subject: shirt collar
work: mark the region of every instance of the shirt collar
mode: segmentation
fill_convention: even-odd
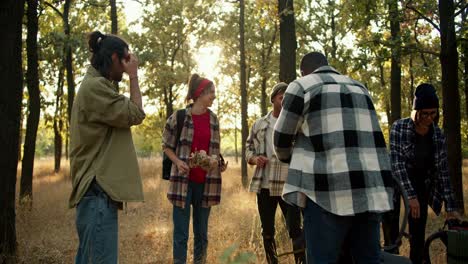
[[[327,65],[328,66],[322,66],[316,69],[313,73],[332,73],[341,75],[337,70],[332,67]]]

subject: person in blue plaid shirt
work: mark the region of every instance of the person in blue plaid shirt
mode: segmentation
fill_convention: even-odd
[[[408,196],[410,212],[408,221],[410,237],[410,258],[413,264],[422,263],[425,238],[425,229],[428,211],[429,205],[438,216],[441,211],[442,203],[445,202],[445,209],[447,213],[447,218],[460,218],[454,199],[448,173],[448,166],[445,137],[441,130],[437,125],[439,117],[439,103],[435,89],[431,84],[423,83],[416,88],[411,117],[398,120],[392,125],[390,136],[390,144],[392,168],[395,178],[400,180]],[[394,221],[398,222],[397,216]]]
[[[390,161],[385,142],[378,120],[377,114],[368,91],[364,85],[338,72],[328,65],[328,61],[322,53],[312,52],[302,58],[300,69],[303,77],[290,83],[283,98],[282,109],[274,129],[274,143],[276,154],[279,160],[290,163],[287,179],[283,191],[283,200],[304,208],[304,228],[307,248],[306,255],[307,263],[335,263],[341,251],[344,239],[348,236],[351,242],[351,253],[356,263],[380,263],[380,225],[381,213],[392,209],[392,197],[393,193]]]
[[[287,83],[281,82],[274,86],[270,96],[270,100],[273,106],[273,110],[266,115],[256,120],[252,127],[250,134],[246,142],[246,160],[251,165],[256,165],[255,171],[250,183],[250,191],[257,193],[257,202],[262,228],[263,243],[268,264],[278,263],[275,239],[275,218],[276,210],[279,205],[286,221],[289,235],[293,242],[293,248],[295,251],[304,247],[303,242],[304,242],[303,233],[301,227],[301,220],[299,208],[288,204],[280,198],[288,171],[288,164],[282,162],[277,159],[273,149],[273,142],[272,135],[274,126],[281,110],[281,104],[284,93],[287,87]],[[303,263],[304,259],[304,253],[295,253],[295,259],[296,263]]]

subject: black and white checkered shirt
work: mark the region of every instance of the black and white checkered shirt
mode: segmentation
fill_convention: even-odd
[[[274,132],[274,143],[277,156],[280,160],[290,163],[287,181],[283,190],[283,199],[304,208],[307,197],[326,210],[337,215],[352,215],[364,212],[384,212],[392,209],[392,187],[390,161],[385,142],[371,98],[364,85],[341,74],[331,67],[325,66],[319,68],[311,74],[290,83],[284,95],[283,108],[277,121]]]

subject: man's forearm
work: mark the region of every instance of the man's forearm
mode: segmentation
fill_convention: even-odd
[[[138,76],[130,76],[130,100],[134,103],[142,110],[143,110],[142,99],[141,91],[140,90],[138,80]]]

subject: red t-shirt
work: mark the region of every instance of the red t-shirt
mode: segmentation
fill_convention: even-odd
[[[211,134],[210,129],[210,115],[208,111],[200,115],[192,114],[192,118],[194,127],[194,132],[191,149],[192,152],[196,151],[205,150],[209,156],[209,147]],[[204,183],[206,178],[206,171],[198,167],[194,168],[191,168],[189,174],[189,180],[198,183]]]

